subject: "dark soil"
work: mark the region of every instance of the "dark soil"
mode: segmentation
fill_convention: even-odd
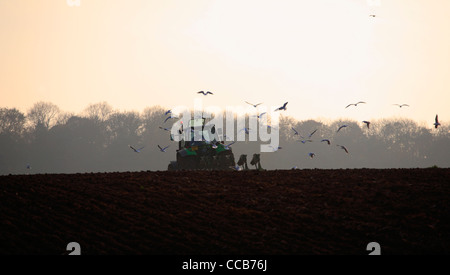
[[[266,255],[331,254],[368,254],[367,244],[374,241],[380,244],[382,254],[450,254],[450,169],[379,169],[246,171],[236,172],[203,171],[70,174],[17,175],[0,177],[0,254],[64,254],[68,243],[79,242],[82,254],[233,255],[255,254]]]

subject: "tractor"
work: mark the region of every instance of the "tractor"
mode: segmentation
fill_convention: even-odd
[[[179,131],[181,135],[185,130],[191,131],[191,140],[180,139],[178,147],[176,151],[176,161],[171,161],[168,167],[168,171],[185,170],[232,170],[235,166],[235,162],[233,153],[231,147],[225,145],[223,141],[217,140],[216,130],[214,125],[205,125],[205,118],[200,118],[196,119],[191,119],[188,126]]]

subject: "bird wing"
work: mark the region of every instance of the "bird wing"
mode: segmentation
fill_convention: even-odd
[[[288,103],[289,102],[285,102],[283,106],[281,107],[285,108]]]
[[[137,150],[133,147],[134,146],[129,145],[129,147],[135,151]]]
[[[213,94],[213,93],[209,91],[208,90],[206,94]]]
[[[359,104],[364,103],[365,104],[367,102],[360,101],[357,103],[355,104]]]
[[[204,91],[199,91],[198,94],[203,93],[201,94],[205,94]]]
[[[347,108],[352,105],[353,105],[355,104],[350,104],[345,107],[346,108]]]
[[[317,129],[313,131],[309,136],[310,138],[317,130]]]
[[[438,115],[436,115],[435,120],[436,123],[440,123],[438,121]]]
[[[292,127],[291,129],[295,132],[296,136],[297,135],[299,134],[297,130]]]
[[[160,145],[157,145],[160,150],[163,150]]]

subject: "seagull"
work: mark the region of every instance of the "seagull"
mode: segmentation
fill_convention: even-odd
[[[244,128],[239,131],[240,132],[244,130],[246,134],[249,134],[249,131],[252,129],[248,128]]]
[[[274,152],[280,150],[278,149],[282,149],[283,148],[279,146],[277,147],[276,148],[270,145],[268,146],[272,148]]]
[[[338,133],[342,128],[347,127],[348,127],[348,125],[343,125],[339,127],[337,131]]]
[[[145,146],[138,149],[136,149],[130,145],[129,146],[134,152],[138,153],[142,152],[141,151]]]
[[[224,147],[226,150],[230,150],[231,145],[232,145],[237,141],[234,141],[229,144],[224,146]]]
[[[339,147],[341,147],[341,149],[346,150],[344,151],[348,154],[349,153],[346,147],[341,145],[336,145]]]
[[[257,116],[258,119],[260,119],[262,115],[266,114],[266,112],[264,112],[258,115]]]
[[[368,129],[370,129],[370,123],[372,122],[366,121],[361,121],[366,124]]]
[[[315,154],[313,153],[309,153],[310,158],[314,158]]]
[[[166,152],[166,149],[170,146],[167,146],[163,148],[159,145],[157,145],[161,152]]]
[[[27,164],[26,168],[29,169],[31,169],[31,165],[29,164]]]
[[[174,117],[170,115],[170,116],[165,119],[164,123],[166,123],[166,121],[173,118],[176,118]]]
[[[253,104],[246,101],[245,102],[250,105],[251,105],[256,108],[256,107],[261,104],[263,103]]]
[[[283,106],[280,107],[275,110],[275,111],[282,110],[286,110],[287,109],[286,106],[288,103],[289,102],[285,102],[283,105]]]
[[[347,105],[345,108],[349,108],[348,107],[353,105],[356,106],[359,104],[364,103],[364,104],[367,102],[360,101],[359,102]]]
[[[401,108],[405,106],[408,107],[410,106],[407,104],[400,104],[402,105],[398,104],[392,104],[395,105]]]
[[[160,126],[159,128],[166,131],[170,131],[170,129],[166,128],[164,128]]]
[[[199,91],[198,94],[200,94],[200,93],[204,95],[205,96],[209,94],[213,95],[213,93],[209,91],[205,92],[203,91]]]
[[[309,136],[309,138],[311,138],[313,134],[317,131],[317,129],[313,131]]]
[[[374,14],[372,14],[368,16],[372,17],[376,17],[376,15]]]
[[[436,127],[434,128],[439,128],[437,127],[441,125],[438,120],[438,115],[436,115],[435,119],[435,123],[433,125]]]
[[[322,139],[321,142],[327,142],[329,146],[330,144],[331,143],[329,139]]]

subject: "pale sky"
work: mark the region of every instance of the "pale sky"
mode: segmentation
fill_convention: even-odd
[[[285,114],[297,119],[331,119],[347,118],[362,120],[396,117],[407,117],[431,126],[437,113],[442,123],[450,122],[450,0],[172,0],[80,0],[80,6],[69,6],[66,0],[0,0],[0,107],[15,107],[25,112],[37,101],[53,102],[63,110],[78,113],[90,104],[105,101],[118,110],[141,110],[156,105],[170,108],[180,105],[193,106],[199,90],[208,90],[216,94],[204,98],[204,106],[245,106],[244,101],[263,103],[269,107],[289,102]],[[355,108],[345,108],[349,103],[367,101]],[[394,103],[407,103],[411,108],[395,108]]]

